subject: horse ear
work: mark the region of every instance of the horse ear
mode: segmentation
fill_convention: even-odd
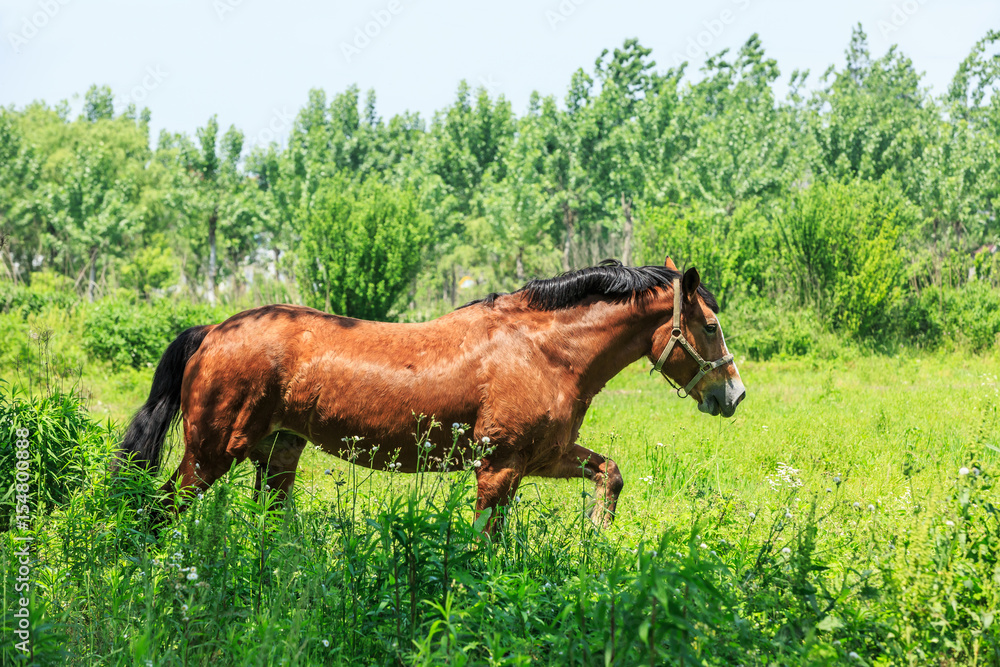
[[[700,285],[700,275],[696,268],[692,267],[685,272],[682,279],[682,288],[685,295],[689,298],[693,298],[696,294],[697,289]]]
[[[672,270],[677,271],[679,271],[677,267],[669,256],[668,255],[665,259],[665,267]]]

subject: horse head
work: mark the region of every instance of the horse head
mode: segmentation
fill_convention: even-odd
[[[673,282],[671,317],[654,331],[651,348],[655,363],[654,370],[662,373],[672,384],[676,383],[678,395],[692,397],[698,401],[699,411],[713,415],[732,416],[746,392],[733,358],[726,345],[721,326],[716,312],[699,292],[700,276],[696,268],[691,268]],[[665,267],[677,271],[676,267],[668,256]]]

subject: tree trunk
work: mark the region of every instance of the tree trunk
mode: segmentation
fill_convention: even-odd
[[[98,251],[97,247],[91,248],[91,254],[89,268],[89,276],[87,292],[87,296],[88,302],[93,302],[93,298],[96,279],[96,263]]]
[[[621,196],[621,200],[624,217],[624,223],[623,227],[624,237],[624,242],[622,254],[622,263],[627,266],[631,264],[632,239],[634,228],[632,213],[632,200],[626,199],[624,191]]]
[[[450,292],[450,297],[451,305],[454,309],[457,299],[457,285],[456,266],[452,263],[451,271]]]
[[[523,260],[523,247],[519,247],[516,257],[516,277],[520,285],[524,283],[525,276]]]
[[[281,274],[279,268],[279,262],[281,251],[277,248],[273,248],[274,260],[274,264],[275,278],[277,282],[281,283]]]
[[[10,273],[14,286],[16,287],[18,283],[18,273],[15,258],[13,252],[12,243],[9,237],[2,237],[0,240],[0,251],[5,247],[8,255],[10,266]]]
[[[566,231],[563,252],[563,271],[566,272],[570,271],[571,267],[570,257],[575,223],[575,213],[568,203],[563,204],[564,211],[563,222]]]
[[[218,217],[218,209],[216,208],[211,215],[209,219],[209,224],[208,233],[210,250],[208,274],[208,298],[210,303],[214,305],[216,302],[216,282],[217,260],[216,230]]]

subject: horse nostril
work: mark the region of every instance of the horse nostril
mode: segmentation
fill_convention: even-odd
[[[734,410],[742,401],[745,398],[746,394],[745,389],[738,397],[735,401],[733,405]]]

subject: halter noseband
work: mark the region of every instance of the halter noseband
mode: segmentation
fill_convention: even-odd
[[[676,389],[677,395],[682,398],[690,395],[690,391],[695,387],[706,374],[719,367],[732,362],[734,358],[732,354],[728,354],[713,362],[707,362],[702,358],[682,333],[681,328],[681,300],[680,279],[675,278],[673,282],[674,298],[673,325],[671,337],[650,373],[660,372],[667,381]],[[685,387],[680,387],[661,369],[670,355],[676,342],[699,364],[699,371]]]

